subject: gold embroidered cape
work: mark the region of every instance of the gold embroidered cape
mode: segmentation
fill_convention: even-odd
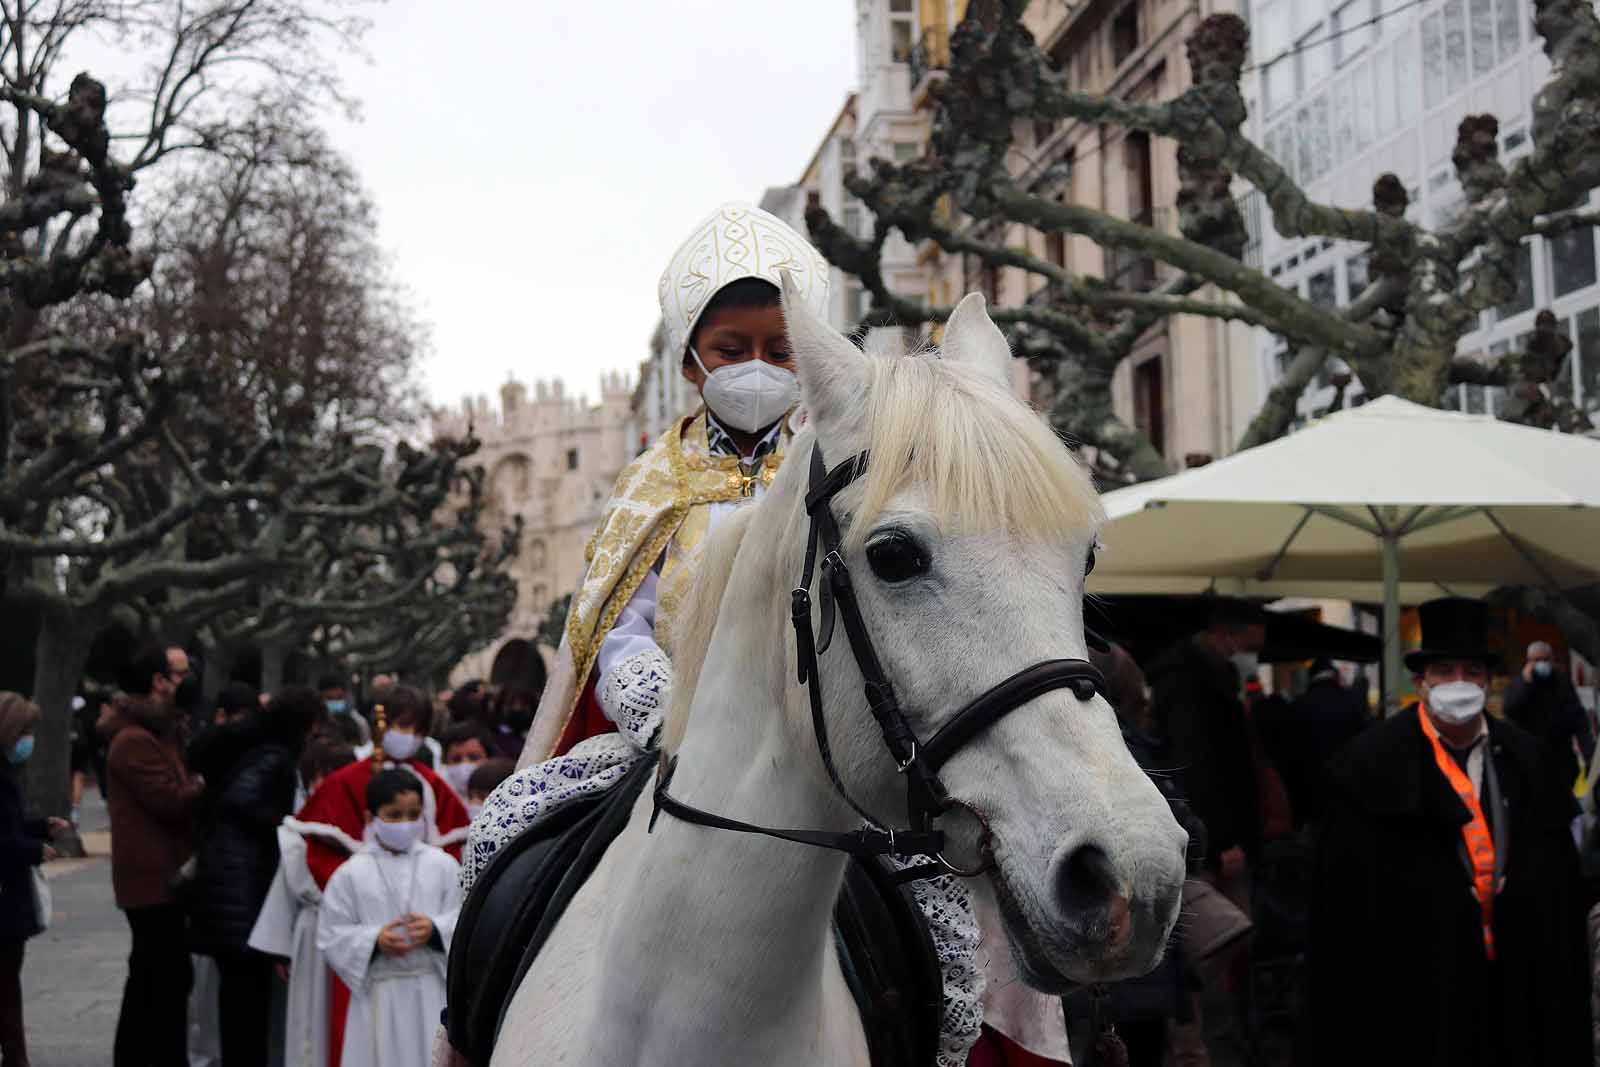
[[[712,453],[708,445],[705,412],[679,421],[621,473],[586,549],[587,569],[571,604],[558,661],[543,696],[520,765],[550,758],[577,706],[604,639],[658,560],[662,560],[656,618],[656,641],[672,657],[672,624],[692,580],[696,554],[710,526],[710,504],[736,501],[752,495],[755,484],[770,485],[792,432],[787,421],[777,450],[747,471],[737,457]]]

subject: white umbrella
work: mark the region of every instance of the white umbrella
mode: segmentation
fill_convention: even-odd
[[[1523,427],[1489,417],[1452,413],[1385,396],[1359,408],[1334,414],[1297,433],[1194,470],[1104,495],[1109,522],[1089,591],[1101,594],[1211,591],[1238,596],[1305,596],[1384,601],[1385,669],[1391,696],[1401,667],[1397,621],[1401,604],[1448,593],[1477,597],[1502,584],[1534,584],[1565,588],[1600,581],[1600,441]]]

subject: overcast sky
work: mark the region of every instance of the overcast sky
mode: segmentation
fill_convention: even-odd
[[[501,0],[446,5],[434,0],[393,0],[376,11],[376,24],[366,43],[373,63],[347,62],[348,87],[362,101],[363,119],[355,125],[330,120],[379,205],[382,241],[434,332],[423,381],[433,401],[454,405],[464,393],[494,393],[510,372],[525,381],[556,376],[593,399],[603,369],[637,370],[657,315],[656,282],[669,256],[694,223],[723,199],[757,200],[766,186],[794,183],[856,77],[852,0],[614,0],[610,3]]]

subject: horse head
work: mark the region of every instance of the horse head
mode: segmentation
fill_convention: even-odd
[[[784,563],[799,572],[809,519],[801,504],[813,442],[832,466],[867,452],[865,474],[831,498],[862,619],[906,717],[919,738],[930,738],[964,704],[1031,664],[1087,655],[1083,616],[1084,582],[1103,515],[1089,475],[1043,421],[1010,391],[1010,349],[976,293],[963,300],[947,323],[942,348],[900,358],[866,355],[815,315],[786,287],[784,308],[809,422],[772,493],[793,501],[784,514]],[[1128,753],[1110,705],[1059,687],[1028,701],[975,735],[946,760],[938,775],[956,804],[940,821],[954,858],[992,850],[990,879],[1023,978],[1042,990],[1145,973],[1159,963],[1178,913],[1188,840],[1161,794]],[[905,782],[863,700],[863,674],[842,635],[820,654],[820,683],[839,773],[864,805],[896,822],[905,800]],[[792,670],[785,705],[792,732],[810,734],[810,708]]]

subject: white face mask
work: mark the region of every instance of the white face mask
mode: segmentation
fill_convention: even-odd
[[[692,346],[688,351],[706,378],[702,386],[702,394],[707,405],[718,420],[737,430],[752,433],[773,424],[795,405],[799,397],[799,383],[795,374],[758,359],[752,359],[718,368],[715,372],[709,372]]]
[[[1484,688],[1470,681],[1456,681],[1429,686],[1427,697],[1428,709],[1436,719],[1449,725],[1462,725],[1469,722],[1482,713],[1486,703],[1486,692]]]
[[[469,818],[472,822],[476,822],[483,809],[484,805],[480,804],[468,803],[466,806]]]
[[[391,728],[385,731],[382,740],[382,749],[389,758],[396,761],[405,761],[410,759],[421,745],[422,738],[414,733],[400,733]]]
[[[390,822],[375,818],[373,824],[374,834],[381,845],[394,852],[406,852],[423,836],[424,826],[422,820]]]
[[[1257,676],[1259,668],[1258,652],[1239,652],[1230,657],[1239,674],[1241,684],[1247,683]]]
[[[455,793],[464,800],[467,796],[468,784],[470,777],[480,764],[472,762],[461,762],[453,764],[447,764],[442,767],[441,774],[450,785]]]

